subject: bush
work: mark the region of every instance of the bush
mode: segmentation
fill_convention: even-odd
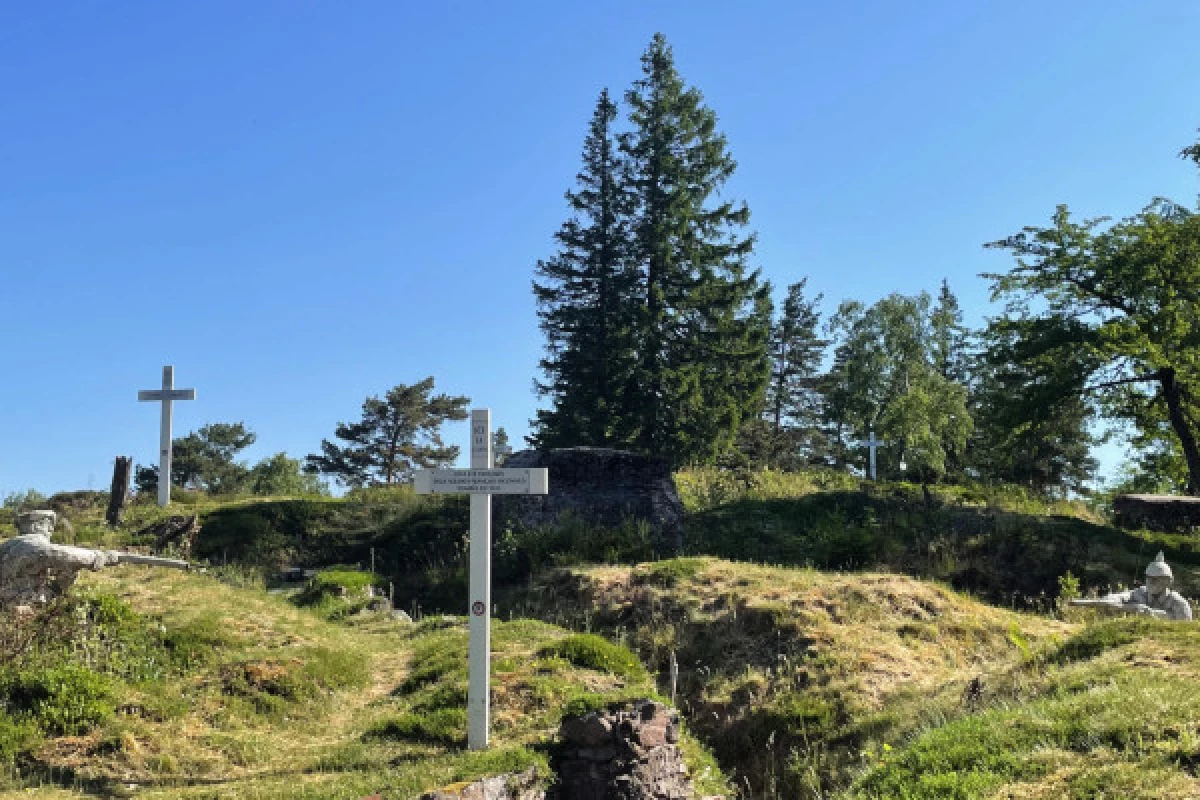
[[[557,642],[545,646],[537,653],[543,657],[561,657],[576,666],[614,674],[629,680],[637,680],[646,677],[646,671],[635,655],[626,648],[612,643],[595,634],[577,634],[568,636]]]
[[[63,665],[44,670],[32,670],[8,675],[0,679],[0,694],[10,714],[17,719],[25,718],[31,721],[44,733],[63,735],[79,735],[108,720],[115,713],[116,695],[115,686],[109,677],[77,665]]]

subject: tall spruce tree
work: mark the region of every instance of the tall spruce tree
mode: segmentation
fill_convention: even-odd
[[[969,348],[970,336],[968,330],[962,323],[963,317],[957,298],[951,290],[947,280],[943,279],[933,311],[930,318],[930,326],[932,337],[932,356],[935,367],[945,379],[966,386],[969,380],[968,367],[970,359]]]
[[[739,442],[751,463],[787,469],[820,460],[824,453],[824,435],[821,429],[821,397],[817,385],[818,374],[828,342],[819,336],[820,314],[817,307],[822,297],[807,299],[804,294],[807,278],[789,286],[777,319],[772,324],[769,341],[770,375],[761,419],[743,427]]]
[[[741,424],[759,413],[769,372],[767,345],[771,310],[769,288],[747,264],[755,238],[745,231],[749,218],[748,206],[727,200],[711,202],[736,168],[723,136],[716,131],[716,114],[704,105],[699,90],[686,86],[675,68],[672,52],[664,37],[657,33],[642,58],[643,75],[626,94],[633,130],[619,135],[620,149],[628,161],[636,206],[632,223],[634,254],[639,274],[638,361],[635,382],[622,407],[631,423],[634,445],[676,464],[710,463],[731,447]]]
[[[1089,451],[1097,443],[1088,426],[1095,413],[1095,400],[1085,391],[1089,375],[1098,367],[1092,347],[1063,347],[1064,343],[1077,343],[1088,336],[1081,322],[1068,319],[1035,319],[1004,316],[990,320],[982,335],[985,346],[978,359],[978,381],[974,391],[976,427],[971,443],[970,464],[982,479],[1020,484],[1042,493],[1062,493],[1068,490],[1081,491],[1097,466]]]
[[[546,337],[546,356],[539,362],[545,378],[534,383],[539,394],[551,400],[550,408],[538,410],[530,440],[537,447],[626,445],[631,437],[628,391],[636,362],[634,328],[636,275],[631,259],[630,217],[633,203],[622,158],[615,148],[612,127],[619,111],[606,90],[599,96],[583,149],[583,166],[577,177],[577,189],[565,193],[573,215],[555,235],[561,249],[551,260],[539,262],[533,286],[540,326]]]

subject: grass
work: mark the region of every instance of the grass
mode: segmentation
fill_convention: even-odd
[[[1200,640],[1191,627],[1138,620],[1126,620],[1086,629],[1071,641],[1103,642],[1104,647],[1075,648],[1063,667],[1029,668],[1017,672],[1027,683],[1018,697],[995,698],[981,711],[922,731],[903,747],[880,755],[846,794],[852,798],[878,798],[1095,797],[1179,798],[1200,796],[1200,783],[1194,774],[1200,735],[1200,684],[1196,683]]]
[[[765,797],[825,797],[850,785],[861,767],[861,752],[872,747],[896,746],[930,719],[960,714],[964,689],[975,678],[1022,664],[1031,648],[1047,647],[1070,636],[1071,626],[1054,620],[993,608],[936,584],[880,573],[845,575],[735,563],[711,558],[685,558],[633,566],[565,569],[546,577],[510,600],[514,611],[617,638],[635,652],[658,679],[660,691],[668,694],[671,657],[679,664],[678,703],[694,730],[738,783]]]
[[[572,634],[560,628],[532,620],[497,621],[493,628],[493,749],[483,753],[465,751],[466,619],[430,616],[417,625],[394,622],[389,615],[365,615],[339,624],[259,588],[236,588],[203,574],[121,567],[81,576],[78,592],[90,618],[106,632],[67,649],[75,665],[41,673],[23,672],[2,688],[4,697],[27,699],[28,714],[13,704],[0,722],[0,798],[120,796],[132,785],[143,798],[254,798],[258,800],[299,800],[303,798],[407,798],[448,783],[534,766],[547,776],[547,751],[565,708],[586,695],[611,703],[654,694],[653,683],[625,651],[621,674],[548,653]],[[715,770],[715,763],[692,741],[699,769]],[[112,645],[107,652],[96,649],[103,640]]]

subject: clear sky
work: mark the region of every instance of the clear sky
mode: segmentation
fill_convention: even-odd
[[[519,439],[537,404],[531,387],[542,344],[529,287],[536,259],[550,256],[594,100],[603,86],[620,95],[639,74],[639,56],[656,30],[669,37],[683,78],[703,91],[740,166],[727,191],[749,203],[759,240],[756,262],[778,289],[806,275],[830,311],[840,300],[933,289],[946,276],[974,325],[990,312],[981,272],[1006,269],[1006,256],[980,247],[1027,224],[1043,224],[1061,201],[1086,215],[1133,213],[1157,194],[1193,205],[1199,188],[1195,170],[1176,156],[1200,128],[1200,5],[1192,2],[720,2],[327,2],[220,0],[160,3],[13,0],[0,5],[0,491],[106,488],[116,454],[156,462],[158,406],[136,403],[136,390],[157,387],[162,364],[175,365],[177,385],[198,389],[198,401],[176,404],[176,435],[215,421],[244,421],[259,437],[248,458],[313,452],[339,421],[357,418],[364,397],[433,375],[440,390],[467,395]],[[446,429],[450,442],[466,445],[466,423]]]

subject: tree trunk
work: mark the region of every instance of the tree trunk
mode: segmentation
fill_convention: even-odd
[[[109,502],[106,514],[106,520],[110,527],[117,527],[122,519],[129,496],[132,462],[132,457],[117,457],[115,461]]]
[[[1194,496],[1200,495],[1200,450],[1194,433],[1188,423],[1184,408],[1181,388],[1177,382],[1174,368],[1166,367],[1159,371],[1159,378],[1167,405],[1170,424],[1178,437],[1186,460],[1189,476],[1187,494]]]

